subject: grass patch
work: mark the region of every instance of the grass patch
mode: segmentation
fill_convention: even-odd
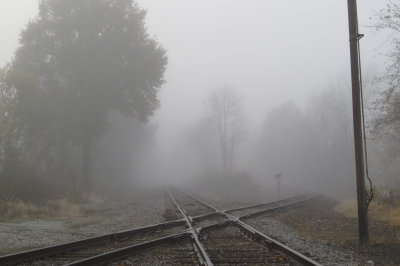
[[[10,201],[0,202],[0,220],[4,221],[6,220],[10,220],[18,218],[22,218],[35,217],[39,216],[42,212],[41,208],[31,203],[27,203],[21,200],[14,200]]]
[[[96,204],[100,205],[105,203],[107,199],[94,194],[84,194],[79,202],[72,201],[67,198],[55,200],[50,200],[44,203],[34,203],[18,199],[6,200],[0,201],[0,221],[8,221],[18,219],[49,218],[56,218],[69,219],[81,216],[84,214],[84,208],[85,204]]]
[[[107,200],[107,198],[98,195],[96,194],[90,193],[88,194],[84,194],[82,197],[82,202],[87,203],[100,204],[104,204]]]
[[[49,201],[46,205],[44,209],[44,214],[45,218],[49,217],[70,218],[78,217],[82,215],[82,206],[79,204],[70,202],[70,201],[66,199],[63,199],[59,200]]]
[[[374,202],[371,207],[369,212],[371,217],[376,220],[384,221],[393,226],[400,227],[400,208],[398,207],[387,204]]]
[[[49,201],[43,204],[36,204],[17,199],[19,200],[14,200],[4,201],[0,202],[0,221],[8,221],[17,219],[48,218],[73,218],[82,215],[82,209],[80,205],[72,203],[65,199]]]
[[[345,199],[340,202],[334,207],[334,211],[340,213],[346,217],[351,218],[357,218],[357,203],[355,199]]]
[[[400,207],[394,206],[393,205],[378,201],[373,201],[369,206],[369,216],[372,220],[384,222],[392,226],[400,227]],[[347,199],[340,202],[334,207],[334,211],[340,213],[346,217],[351,218],[357,218],[357,201],[354,199]]]

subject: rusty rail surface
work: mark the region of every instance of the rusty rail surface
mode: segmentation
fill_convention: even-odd
[[[186,223],[192,235],[195,244],[195,248],[199,257],[200,261],[203,265],[211,266],[214,265],[211,261],[208,255],[200,241],[198,237],[198,232],[194,229],[192,225],[193,221],[190,216],[188,216],[186,212],[177,202],[175,198],[169,189],[168,188],[168,193],[172,201],[184,217],[186,221]]]
[[[211,208],[215,210],[216,213],[221,213],[225,215],[231,221],[230,223],[224,222],[214,224],[206,227],[200,228],[200,232],[203,231],[207,231],[215,229],[219,227],[225,226],[228,224],[234,224],[242,229],[246,233],[252,236],[264,244],[266,244],[273,248],[277,249],[290,258],[294,262],[299,265],[322,266],[319,263],[292,249],[284,244],[272,238],[267,236],[251,226],[242,221],[240,217],[236,217],[231,215],[225,211],[220,210],[208,203],[199,198],[192,195],[186,192],[181,192],[186,195]],[[301,203],[306,202],[316,197],[310,197],[301,201]],[[295,202],[290,205],[300,204],[300,202]],[[285,208],[289,206],[289,204],[285,205],[280,208]],[[274,210],[278,209],[278,207],[274,207],[269,210]]]
[[[190,233],[188,232],[181,233],[165,237],[149,241],[139,244],[130,246],[120,249],[99,255],[82,260],[68,264],[68,266],[76,266],[97,265],[104,265],[110,262],[128,257],[158,246],[171,243],[172,242],[182,240],[190,237]]]
[[[3,256],[0,256],[0,265],[13,265],[25,262],[39,259],[74,250],[87,247],[114,240],[127,237],[131,237],[143,233],[150,232],[175,226],[184,225],[186,220],[180,219],[178,220],[172,221],[148,226],[137,228],[130,230],[122,231],[114,233],[107,234],[95,237],[66,243],[32,250]]]

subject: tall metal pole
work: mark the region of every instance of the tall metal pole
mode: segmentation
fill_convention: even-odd
[[[348,0],[348,13],[349,25],[350,47],[351,70],[352,80],[352,91],[353,113],[354,138],[357,188],[358,213],[359,235],[359,240],[361,244],[368,242],[369,238],[368,229],[367,204],[366,200],[365,179],[364,154],[362,118],[361,109],[360,63],[359,56],[359,39],[363,36],[359,34],[358,28],[357,5],[356,0]]]

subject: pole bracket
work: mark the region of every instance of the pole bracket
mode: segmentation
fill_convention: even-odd
[[[359,40],[365,36],[364,34],[358,34],[360,33],[357,34],[352,36],[349,41],[355,40],[353,39]]]

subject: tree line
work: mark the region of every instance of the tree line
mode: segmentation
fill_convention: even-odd
[[[16,180],[20,178],[30,178],[67,180],[73,175],[85,192],[93,188],[92,166],[99,139],[107,133],[114,124],[115,116],[130,117],[136,121],[136,127],[141,127],[159,106],[158,90],[164,82],[163,76],[167,65],[166,50],[154,39],[148,35],[144,20],[147,13],[131,0],[41,0],[39,6],[39,13],[26,27],[21,33],[19,46],[11,62],[1,69],[0,84],[0,172],[2,180]]]

